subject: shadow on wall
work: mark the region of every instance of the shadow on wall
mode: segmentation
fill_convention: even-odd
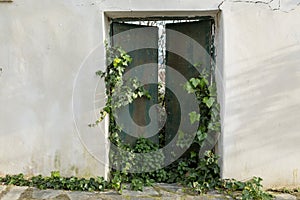
[[[300,117],[300,56],[300,45],[291,46],[278,50],[268,57],[258,58],[254,58],[255,63],[248,60],[243,60],[238,63],[234,64],[237,72],[227,78],[227,88],[226,111],[227,121],[225,125],[229,134],[226,138],[225,150],[229,148],[227,156],[232,157],[238,160],[244,160],[239,163],[245,163],[245,171],[239,173],[247,176],[250,169],[258,173],[264,175],[268,173],[273,173],[268,170],[280,173],[283,168],[288,170],[293,166],[300,166],[300,149],[299,145],[300,141],[300,125],[299,121]],[[276,169],[277,164],[284,166]]]

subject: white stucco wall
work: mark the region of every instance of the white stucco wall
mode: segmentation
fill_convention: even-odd
[[[103,134],[94,139],[95,132],[102,133],[99,129],[103,130],[103,124],[93,130],[86,125],[93,122],[94,98],[86,95],[85,91],[94,90],[98,80],[94,72],[103,66],[96,58],[101,58],[103,54],[95,56],[96,50],[89,56],[91,51],[103,40],[101,28],[101,11],[95,6],[86,6],[78,1],[40,1],[31,0],[27,1],[15,1],[11,3],[0,3],[0,10],[0,65],[3,69],[0,82],[0,174],[14,174],[22,172],[26,174],[36,174],[41,173],[48,176],[52,170],[59,170],[64,175],[76,175],[80,176],[105,175],[105,166],[102,161],[106,161],[107,143]],[[84,140],[94,141],[89,148],[83,145]],[[89,68],[84,71],[79,71],[88,63]],[[87,73],[85,81],[79,74]],[[88,81],[92,87],[86,87]],[[76,104],[73,110],[73,100]],[[97,160],[93,154],[99,156]],[[95,150],[92,145],[97,146]]]
[[[235,177],[239,179],[244,179],[254,175],[263,177],[265,186],[295,186],[300,184],[299,172],[300,168],[300,126],[299,122],[300,114],[300,7],[293,6],[294,10],[271,10],[268,5],[262,4],[240,3],[224,3],[221,8],[223,12],[224,38],[224,62],[225,98],[225,108],[223,138],[223,167],[222,171],[224,177]]]
[[[0,67],[4,69],[0,76],[0,175],[8,173],[42,174],[49,175],[50,171],[60,170],[63,175],[93,176],[106,174],[107,153],[108,145],[104,122],[94,130],[86,126],[95,119],[95,111],[104,104],[103,85],[93,73],[103,66],[103,50],[100,45],[105,37],[105,21],[104,12],[111,16],[143,16],[144,11],[146,16],[211,14],[221,9],[217,17],[217,64],[221,72],[222,98],[221,97],[223,130],[219,145],[221,157],[222,176],[228,178],[246,179],[255,176],[263,177],[265,186],[300,185],[300,139],[298,118],[300,118],[300,19],[300,8],[296,6],[300,1],[288,0],[284,2],[275,0],[270,3],[266,1],[253,2],[249,1],[206,1],[190,0],[186,1],[130,0],[108,1],[58,0],[26,1],[16,0],[12,3],[0,3]],[[118,11],[126,11],[125,14]]]

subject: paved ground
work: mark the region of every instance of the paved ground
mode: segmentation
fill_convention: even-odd
[[[182,189],[175,185],[157,184],[153,187],[149,187],[145,188],[143,192],[130,191],[126,190],[123,191],[122,196],[113,191],[99,192],[85,192],[54,190],[39,190],[35,188],[24,187],[10,186],[0,186],[0,199],[3,200],[124,200],[137,200],[141,199],[148,200],[152,199],[173,200],[212,200],[231,199],[230,197],[222,195],[216,193],[212,193],[200,196],[194,196],[183,193]],[[296,200],[296,197],[288,194],[276,194],[276,200]]]

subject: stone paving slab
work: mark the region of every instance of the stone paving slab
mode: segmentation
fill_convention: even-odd
[[[8,187],[6,186],[1,186],[0,184],[0,194]]]
[[[26,188],[28,187],[10,187],[8,193],[7,193],[1,197],[1,200],[18,200],[23,192],[28,189]]]
[[[64,191],[58,190],[43,190],[33,189],[32,196],[32,198],[37,199],[50,199],[55,198],[60,195],[63,195],[64,193]]]
[[[180,185],[174,184],[168,184],[162,183],[158,183],[154,185],[154,188],[156,188],[156,190],[163,191],[170,193],[184,194],[182,187],[178,186]]]
[[[152,187],[144,187],[143,192],[139,191],[124,190],[122,193],[122,195],[127,196],[137,197],[146,196],[158,197],[161,196],[160,193],[156,192],[158,191],[156,190]]]
[[[181,187],[175,184],[155,184],[154,187],[146,187],[143,192],[137,191],[124,190],[121,196],[116,191],[94,192],[65,191],[59,190],[40,190],[36,188],[25,187],[11,186],[0,186],[0,200],[141,200],[206,200],[225,200],[232,199],[231,197],[220,194],[217,192],[209,192],[208,194],[195,196],[185,193]],[[273,194],[276,196],[275,200],[298,200],[295,196],[288,194]]]
[[[294,196],[290,194],[276,194],[276,200],[296,200],[298,199]]]
[[[0,200],[2,197],[2,195],[3,197],[7,188],[7,186],[0,185]]]
[[[88,192],[83,192],[85,193],[77,191],[73,191],[71,192],[66,192],[66,193],[70,200],[87,200],[92,199],[93,196],[97,196],[97,194],[90,193]]]

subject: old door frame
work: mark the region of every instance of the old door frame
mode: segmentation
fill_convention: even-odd
[[[141,11],[131,11],[123,10],[115,11],[117,10],[111,11],[108,10],[103,12],[102,18],[103,20],[103,28],[102,26],[103,34],[103,41],[107,40],[110,35],[110,23],[115,19],[129,19],[139,21],[145,19],[149,19],[153,18],[160,19],[179,19],[177,18],[186,19],[190,19],[202,17],[212,17],[215,23],[214,38],[213,44],[215,49],[214,53],[216,74],[216,80],[218,92],[218,100],[220,104],[221,130],[221,135],[215,148],[217,154],[221,156],[219,162],[222,169],[223,163],[222,156],[224,151],[223,140],[223,135],[222,133],[224,125],[223,121],[225,116],[225,99],[224,95],[226,84],[222,81],[225,80],[225,75],[223,67],[224,65],[224,60],[223,35],[223,30],[224,26],[222,16],[220,10],[190,11]]]

